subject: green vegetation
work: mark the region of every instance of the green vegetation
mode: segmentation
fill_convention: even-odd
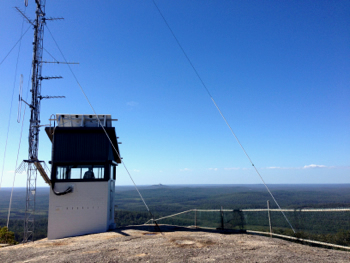
[[[266,212],[240,212],[239,209],[256,208],[266,208],[266,201],[272,199],[262,185],[224,185],[222,186],[149,186],[140,187],[140,191],[156,218],[192,209],[220,209],[221,205],[225,209],[231,209],[231,212],[224,212],[224,227],[228,229],[245,229],[261,231],[269,231],[268,217]],[[280,212],[271,212],[271,216],[273,232],[309,239],[350,246],[350,212],[321,212],[303,213],[296,211],[285,213],[297,232],[295,235]],[[281,207],[297,209],[310,207],[315,208],[329,208],[350,207],[350,185],[274,185],[269,187],[279,202]],[[131,187],[116,187],[115,201],[117,206],[115,217],[117,227],[142,224],[150,219],[150,215],[146,210],[136,191]],[[186,226],[195,225],[203,227],[221,228],[221,212],[197,212],[195,217],[195,212],[191,212],[160,221],[159,224],[170,224]],[[14,191],[9,229],[13,232],[15,241],[21,242],[23,237],[23,226],[25,203],[25,188],[19,188]],[[49,188],[37,188],[36,202],[35,240],[46,237],[47,231],[48,199]],[[2,188],[0,192],[0,226],[6,225],[10,189]],[[275,204],[271,203],[271,208],[277,208]]]
[[[150,216],[148,212],[144,212],[124,211],[120,211],[120,210],[115,212],[115,219],[116,225],[117,227],[121,227],[131,225],[138,225],[143,224],[150,219]]]
[[[10,244],[12,245],[18,243],[15,240],[14,233],[12,231],[8,231],[8,229],[5,225],[4,227],[0,228],[0,243],[5,244]]]

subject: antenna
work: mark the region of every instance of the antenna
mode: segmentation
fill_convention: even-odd
[[[46,79],[44,80],[53,79],[60,79],[63,77],[61,76],[55,76],[49,77],[45,76],[47,77],[40,76],[40,78],[39,76],[40,80]]]
[[[24,234],[23,243],[30,241],[34,241],[34,221],[35,209],[36,187],[36,182],[38,170],[40,174],[42,172],[37,168],[41,166],[38,157],[38,152],[40,120],[40,104],[41,100],[37,97],[41,95],[41,82],[42,62],[43,39],[45,20],[45,4],[46,0],[36,0],[36,18],[32,21],[28,18],[17,8],[16,9],[26,18],[28,22],[32,24],[34,28],[33,55],[31,83],[31,94],[32,100],[30,105],[24,101],[24,102],[30,106],[31,114],[28,140],[29,144],[28,159],[23,162],[27,164],[27,174],[26,205],[24,225]],[[20,101],[23,101],[22,97]]]
[[[46,63],[57,64],[80,64],[77,62],[66,62],[52,61],[42,61],[42,63]]]
[[[41,100],[44,99],[59,98],[67,98],[64,96],[41,96],[37,97]]]
[[[40,104],[42,99],[59,98],[66,98],[63,96],[41,96],[41,84],[42,80],[55,79],[63,78],[60,76],[46,77],[42,76],[42,64],[45,62],[42,60],[43,52],[43,45],[44,27],[47,20],[59,20],[64,18],[45,18],[45,6],[46,0],[35,0],[36,6],[36,16],[34,20],[30,20],[20,9],[16,7],[17,11],[33,26],[34,30],[33,52],[31,85],[31,104],[23,100],[22,95],[22,88],[23,76],[21,79],[21,83],[19,95],[19,103],[18,107],[19,111],[17,121],[20,120],[21,113],[22,101],[30,107],[31,111],[30,123],[28,139],[29,145],[28,156],[28,160],[24,160],[20,166],[25,168],[27,171],[27,175],[26,204],[24,226],[24,234],[23,243],[30,241],[34,241],[34,223],[37,173],[39,173],[47,184],[51,185],[51,181],[47,175],[46,168],[45,170],[41,164],[42,163],[46,164],[38,159],[38,151],[40,127],[45,126],[40,124]],[[28,1],[25,0],[25,5],[28,6]]]
[[[19,123],[20,123],[21,115],[22,99],[22,95],[23,79],[23,75],[22,73],[20,79],[19,94],[18,108],[17,121]]]

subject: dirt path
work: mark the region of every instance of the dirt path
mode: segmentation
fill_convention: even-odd
[[[244,234],[223,234],[196,230],[165,232],[161,234],[134,228],[98,234],[54,240],[45,239],[23,245],[0,248],[0,262],[350,262],[350,252],[341,251],[308,246],[274,238]]]

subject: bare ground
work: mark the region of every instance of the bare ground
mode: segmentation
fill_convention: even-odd
[[[350,252],[308,246],[279,239],[247,234],[223,234],[213,231],[184,229],[162,226],[163,233],[155,233],[154,229],[136,226],[110,232],[55,240],[43,239],[35,242],[0,248],[0,262],[350,262]]]

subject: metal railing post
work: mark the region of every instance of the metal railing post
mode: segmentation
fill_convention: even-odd
[[[224,215],[223,208],[222,205],[220,210],[221,214],[221,229],[224,230]]]
[[[196,229],[197,227],[197,209],[195,209],[195,218],[194,223]]]
[[[267,201],[267,207],[268,215],[269,223],[270,233],[270,237],[272,237],[272,228],[271,223],[270,208],[270,203],[268,199]]]

